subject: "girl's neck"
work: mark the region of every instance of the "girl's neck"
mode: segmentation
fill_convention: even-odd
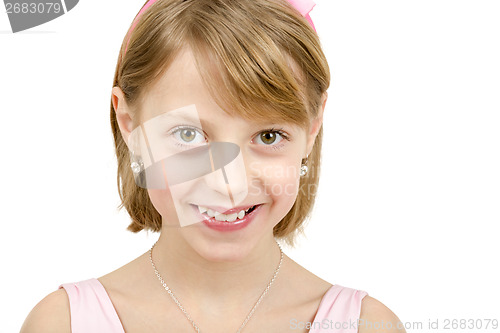
[[[164,228],[158,241],[154,247],[152,254],[153,261],[158,271],[167,285],[175,295],[181,295],[188,303],[209,306],[216,304],[231,309],[237,306],[242,306],[242,302],[250,304],[260,296],[270,281],[280,261],[280,251],[271,232],[268,236],[262,238],[256,243],[242,241],[213,244],[199,242],[193,244],[188,242],[189,230],[183,233],[180,228]],[[278,282],[279,274],[272,286],[274,287]],[[286,261],[284,256],[282,265]]]

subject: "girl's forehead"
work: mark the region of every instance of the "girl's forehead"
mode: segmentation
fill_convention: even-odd
[[[210,94],[201,87],[198,89],[180,89],[178,87],[174,89],[166,89],[152,94],[146,98],[141,108],[141,118],[145,120],[160,116],[171,118],[181,118],[185,116],[201,118],[223,118],[227,116],[210,95]]]
[[[247,119],[239,115],[229,115],[217,107],[208,107],[203,104],[188,104],[183,106],[173,107],[166,107],[162,109],[149,110],[148,116],[142,117],[140,124],[136,129],[141,129],[149,134],[154,133],[162,133],[178,126],[184,126],[197,128],[207,133],[219,133],[221,130],[226,132],[230,129],[237,132],[242,135],[252,132],[256,132],[273,128],[285,130],[291,135],[299,135],[305,129],[297,125],[284,119],[280,121],[272,118],[266,119],[257,118],[251,119]]]
[[[181,96],[201,93],[205,91],[203,80],[197,68],[194,57],[191,51],[180,51],[166,70],[152,86],[146,94],[149,95],[154,99],[162,99],[180,95]]]
[[[195,55],[190,47],[186,46],[177,52],[164,71],[153,84],[145,89],[140,107],[140,122],[144,122],[167,112],[184,108],[191,105],[195,105],[199,118],[213,118],[223,122],[231,116],[235,119],[243,119],[254,124],[277,123],[298,125],[297,115],[294,120],[286,115],[287,111],[280,110],[267,100],[238,96],[235,90],[229,91],[231,87],[221,85],[218,79],[213,77],[217,75],[209,70],[200,74],[200,70],[206,71],[206,66],[214,66],[202,61],[204,67],[200,68]],[[307,117],[302,114],[300,123],[304,123]],[[244,87],[247,83],[241,83]]]

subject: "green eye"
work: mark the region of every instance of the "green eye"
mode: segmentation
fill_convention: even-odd
[[[180,136],[182,140],[186,142],[190,142],[193,141],[196,136],[196,132],[191,129],[184,129],[180,130]]]
[[[193,146],[205,142],[205,137],[200,131],[195,128],[191,127],[180,127],[172,131],[170,135],[175,139],[175,144],[182,146]]]

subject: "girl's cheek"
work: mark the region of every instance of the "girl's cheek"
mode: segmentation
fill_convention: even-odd
[[[148,193],[151,201],[154,207],[163,218],[163,221],[169,221],[169,224],[178,225],[179,223],[176,211],[174,208],[174,203],[170,191],[168,190],[148,189]]]
[[[252,183],[252,188],[249,189],[249,193],[254,197],[265,199],[272,201],[294,201],[298,193],[300,180],[298,167],[294,165],[292,161],[285,160],[280,163],[270,164],[258,163],[254,163],[251,165]]]
[[[296,200],[298,193],[300,180],[297,168],[290,167],[285,170],[285,172],[280,172],[269,176],[265,178],[265,195],[264,193],[265,200],[271,203],[270,210],[269,222],[272,221],[273,227],[286,216],[293,206]]]
[[[294,202],[298,193],[299,185],[299,178],[297,174],[298,170],[294,169],[283,175],[278,175],[274,177],[269,179],[269,184],[267,188],[270,193],[271,197],[279,201],[288,202]]]
[[[250,173],[248,176],[248,192],[247,197],[259,202],[271,203],[273,207],[277,209],[278,214],[286,214],[293,205],[299,192],[300,179],[299,172],[299,166],[294,164],[297,159],[290,160],[286,160],[276,161],[276,163],[262,162],[257,162],[247,166],[246,171]],[[179,222],[171,190],[148,189],[148,193],[151,201],[154,207],[165,220],[170,221],[174,224]],[[180,195],[176,189],[175,194],[177,202],[181,203],[185,202],[186,195]],[[197,183],[189,186],[185,186],[189,194],[196,190],[196,186],[201,186]]]

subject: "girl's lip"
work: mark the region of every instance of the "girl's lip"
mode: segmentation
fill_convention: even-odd
[[[196,215],[200,218],[204,225],[211,229],[219,231],[226,232],[238,230],[244,228],[250,224],[260,210],[262,205],[263,204],[256,205],[253,211],[245,215],[243,219],[237,219],[236,221],[232,222],[217,221],[214,217],[209,217],[208,215],[200,213],[196,205],[190,204],[194,210]]]

